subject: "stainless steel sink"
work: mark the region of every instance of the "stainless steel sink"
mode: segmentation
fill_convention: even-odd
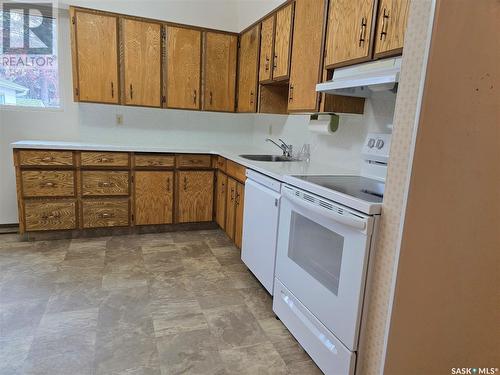
[[[298,161],[295,159],[284,156],[278,155],[268,155],[264,154],[258,155],[252,155],[246,154],[244,155],[240,155],[240,157],[250,160],[268,162],[283,162]]]

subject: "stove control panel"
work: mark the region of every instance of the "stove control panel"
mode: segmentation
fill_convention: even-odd
[[[391,134],[379,133],[368,133],[362,149],[363,158],[366,160],[370,160],[378,162],[387,163],[389,156],[390,147],[391,139]]]

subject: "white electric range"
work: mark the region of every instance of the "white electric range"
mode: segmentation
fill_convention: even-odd
[[[369,257],[373,248],[377,225],[381,212],[390,142],[390,134],[369,134],[363,148],[363,167],[361,176],[292,176],[285,179],[286,184],[282,188],[282,197],[280,213],[274,288],[273,310],[323,371],[327,374],[341,375],[354,373]]]

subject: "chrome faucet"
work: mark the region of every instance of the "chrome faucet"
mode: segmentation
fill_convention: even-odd
[[[293,150],[293,146],[291,145],[286,144],[281,138],[279,139],[278,139],[281,144],[281,145],[269,138],[267,138],[266,141],[272,143],[282,150],[283,156],[290,158],[292,157]]]

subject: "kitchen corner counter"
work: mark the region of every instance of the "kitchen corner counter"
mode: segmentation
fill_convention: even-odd
[[[284,181],[285,176],[296,175],[324,175],[328,174],[343,175],[354,175],[359,174],[355,170],[332,164],[326,164],[312,161],[308,163],[303,161],[283,162],[265,162],[249,160],[241,157],[240,154],[268,154],[270,151],[250,146],[234,146],[222,145],[200,146],[191,148],[187,147],[169,146],[154,146],[120,145],[100,144],[76,142],[44,141],[38,141],[26,140],[11,143],[11,149],[40,149],[63,150],[86,151],[113,151],[130,152],[153,153],[186,153],[219,155],[227,159],[231,160],[248,168],[266,175],[280,181]]]

